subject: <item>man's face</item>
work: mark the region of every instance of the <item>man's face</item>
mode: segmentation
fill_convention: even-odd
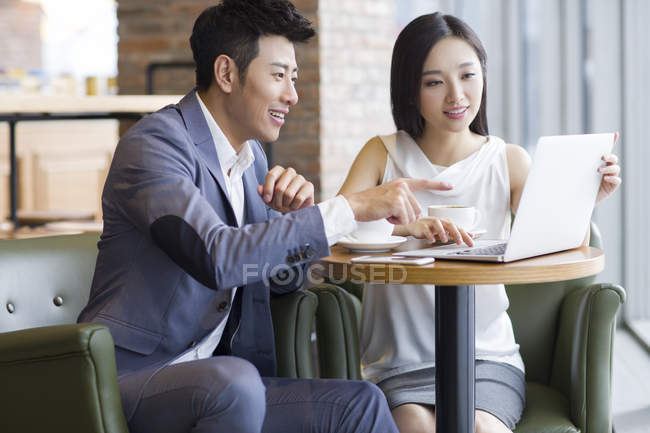
[[[233,118],[237,119],[242,135],[246,139],[257,139],[264,142],[272,142],[278,139],[280,129],[284,122],[285,115],[289,113],[289,108],[298,102],[298,97],[294,85],[297,78],[297,68],[293,43],[284,37],[275,35],[273,36],[264,36],[259,39],[259,54],[250,64],[246,73],[245,83],[242,85],[238,79],[234,86],[228,109]]]

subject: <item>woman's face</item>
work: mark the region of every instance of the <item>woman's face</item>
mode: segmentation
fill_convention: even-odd
[[[453,132],[461,132],[468,128],[480,109],[483,87],[483,76],[479,59],[471,45],[457,37],[446,37],[435,44],[430,51],[424,63],[419,94],[419,105],[420,113],[425,121],[425,128],[433,128],[440,131]]]

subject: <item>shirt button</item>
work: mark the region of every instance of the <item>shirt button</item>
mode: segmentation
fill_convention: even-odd
[[[228,302],[224,301],[220,303],[219,304],[217,307],[217,311],[222,312],[226,310],[227,310],[228,306],[229,306]]]

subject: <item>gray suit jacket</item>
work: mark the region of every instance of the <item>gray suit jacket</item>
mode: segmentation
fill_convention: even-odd
[[[227,193],[212,137],[195,95],[191,92],[176,105],[170,105],[141,120],[124,135],[117,147],[102,196],[104,227],[89,302],[78,318],[80,322],[99,322],[108,326],[115,341],[117,365],[120,374],[152,366],[165,364],[210,333],[224,318],[227,311],[232,310],[217,353],[239,356],[253,362],[263,376],[273,376],[276,369],[269,296],[294,290],[301,284],[305,263],[329,254],[322,218],[317,206],[312,206],[281,216],[266,206],[256,191],[257,184],[263,184],[267,170],[266,158],[258,142],[250,142],[256,161],[243,175],[245,198],[244,227],[238,227]],[[240,286],[232,306],[229,289]]]

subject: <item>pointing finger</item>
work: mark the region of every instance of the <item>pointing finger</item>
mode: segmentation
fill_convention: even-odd
[[[430,190],[450,190],[454,188],[449,182],[436,181],[428,179],[404,179],[408,186],[411,191]]]

